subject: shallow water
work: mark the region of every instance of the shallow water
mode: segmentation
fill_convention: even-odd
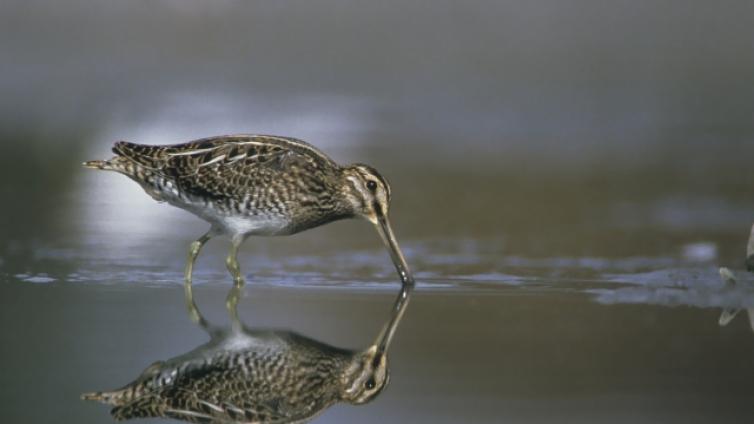
[[[736,287],[725,286],[714,265],[680,253],[666,257],[599,258],[595,257],[534,257],[495,255],[494,243],[404,240],[409,261],[417,272],[418,286],[390,353],[391,382],[386,391],[368,406],[333,406],[317,422],[379,422],[392,421],[553,422],[613,421],[700,422],[753,416],[754,334],[746,309],[754,310],[754,278],[738,269]],[[107,422],[107,407],[77,399],[82,392],[117,388],[134,379],[148,364],[181,354],[207,341],[207,336],[190,321],[183,304],[180,240],[109,251],[101,241],[84,242],[84,246],[35,246],[34,264],[24,272],[2,273],[2,337],[4,415],[8,422]],[[290,329],[317,340],[340,347],[364,348],[374,339],[399,288],[386,255],[378,249],[376,235],[371,249],[315,254],[243,254],[242,265],[251,270],[239,309],[243,320],[249,327]],[[201,257],[196,282],[195,299],[210,321],[227,322],[223,302],[231,283],[222,269],[222,245]],[[723,308],[743,310],[727,326],[717,324]],[[170,254],[154,248],[175,244]],[[695,247],[708,254],[709,246]]]

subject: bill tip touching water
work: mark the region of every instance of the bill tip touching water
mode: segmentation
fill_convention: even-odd
[[[393,232],[388,215],[392,193],[389,183],[376,169],[366,164],[339,165],[312,145],[294,138],[264,135],[232,135],[206,138],[176,145],[143,145],[121,141],[113,145],[114,158],[84,162],[84,167],[119,172],[137,182],[151,197],[188,211],[209,222],[211,229],[190,245],[184,280],[190,285],[195,261],[205,243],[215,236],[223,235],[231,239],[231,248],[226,260],[226,265],[236,284],[242,284],[243,280],[237,258],[239,248],[247,237],[253,235],[269,236],[290,235],[340,219],[360,217],[372,222],[386,247],[403,284],[413,286],[414,280]]]

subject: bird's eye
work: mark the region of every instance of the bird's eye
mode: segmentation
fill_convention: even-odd
[[[370,390],[374,388],[376,384],[374,378],[370,378],[365,384],[366,389]]]
[[[377,187],[377,183],[375,181],[371,180],[369,180],[366,185],[369,190],[373,192],[376,191]]]

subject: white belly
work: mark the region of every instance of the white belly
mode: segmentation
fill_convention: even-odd
[[[218,219],[223,231],[232,236],[247,235],[274,235],[285,234],[289,223],[287,219],[256,216],[248,216],[244,217],[236,216],[225,216]]]
[[[173,197],[166,200],[172,205],[188,211],[211,223],[215,230],[232,238],[241,236],[256,235],[261,235],[268,236],[289,234],[290,220],[282,216],[256,215],[251,214],[247,215],[232,215],[208,205],[199,205],[186,202],[182,199]]]
[[[188,211],[211,223],[215,230],[232,238],[241,236],[256,235],[263,235],[268,236],[290,234],[291,222],[286,216],[264,215],[256,215],[243,210],[241,214],[232,214],[215,206],[212,202],[194,202],[186,196],[181,195],[172,182],[166,179],[159,180],[162,187],[156,187],[140,183],[147,193],[158,201],[165,201],[172,205]]]

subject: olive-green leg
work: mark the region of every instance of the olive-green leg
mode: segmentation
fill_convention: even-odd
[[[228,270],[233,278],[234,284],[235,286],[239,287],[243,286],[244,282],[243,278],[241,274],[240,268],[237,257],[239,249],[244,239],[233,239],[230,251],[226,259],[226,266]]]
[[[236,310],[238,301],[240,296],[240,291],[244,284],[244,283],[237,257],[239,248],[243,242],[243,238],[235,238],[230,241],[232,242],[230,251],[226,259],[226,265],[229,272],[233,278],[234,285],[226,300],[226,307],[231,314],[237,314]]]
[[[214,234],[213,230],[210,230],[198,239],[190,244],[185,272],[184,283],[186,305],[192,320],[197,323],[202,324],[204,320],[199,313],[193,300],[192,283],[192,278],[193,268],[197,257],[205,243],[212,238]]]
[[[205,243],[213,237],[214,233],[212,230],[210,230],[198,239],[190,244],[187,263],[185,269],[185,282],[190,285],[192,281],[192,274],[195,261]]]

